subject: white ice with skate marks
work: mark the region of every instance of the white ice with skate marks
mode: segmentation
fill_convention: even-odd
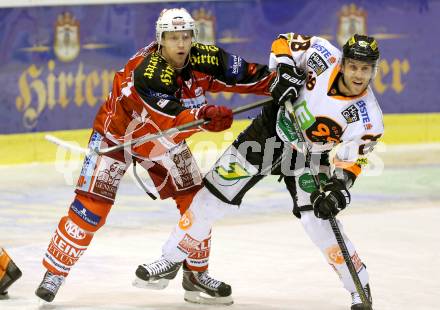
[[[0,301],[0,310],[43,309],[123,309],[166,310],[219,309],[219,306],[204,306],[189,304],[183,301],[182,272],[162,291],[142,290],[131,286],[135,270],[139,264],[153,261],[159,257],[161,246],[179,217],[172,201],[152,201],[127,176],[122,183],[118,198],[105,226],[98,232],[86,254],[81,258],[51,304],[40,304],[34,293],[44,273],[41,263],[43,254],[60,217],[66,214],[68,206],[73,197],[72,186],[66,184],[65,177],[56,171],[52,163],[0,167],[0,241],[23,272],[23,277],[9,289],[10,299]],[[368,266],[375,309],[432,310],[439,308],[438,298],[440,271],[440,236],[438,226],[440,222],[440,149],[438,145],[416,147],[392,147],[384,154],[385,170],[380,177],[366,177],[359,179],[353,190],[353,204],[339,215],[349,236],[354,242],[361,257]],[[283,183],[277,183],[275,177],[268,177],[249,192],[242,207],[217,224],[213,231],[210,270],[211,275],[232,285],[234,304],[230,309],[289,309],[298,310],[335,309],[349,309],[350,298],[331,269],[303,231],[299,221],[291,213],[291,201]]]

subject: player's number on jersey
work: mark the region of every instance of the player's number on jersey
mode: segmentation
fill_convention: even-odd
[[[338,143],[339,143],[339,138],[337,137],[331,137],[332,133],[330,129],[326,124],[322,123],[318,124],[316,130],[312,131],[312,135],[316,137],[323,138],[327,141],[325,142],[333,143],[331,142]],[[332,134],[335,135],[335,133]]]
[[[308,71],[308,76],[307,80],[306,87],[309,91],[313,90],[314,86],[315,88],[316,83],[316,79],[317,78],[313,77],[313,73],[312,71]]]
[[[342,133],[342,127],[338,123],[331,119],[326,117],[320,116],[316,116],[316,122],[311,127],[306,130],[307,137],[313,142],[324,143],[339,143]]]

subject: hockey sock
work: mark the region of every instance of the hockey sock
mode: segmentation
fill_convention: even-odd
[[[232,209],[232,206],[223,202],[213,195],[206,188],[202,188],[195,196],[189,209],[184,213],[162,249],[163,256],[170,261],[179,262],[185,260],[191,252],[196,251],[202,248],[202,241],[209,238],[212,224],[217,220],[222,218],[227,212]]]
[[[211,245],[211,234],[209,234],[208,238],[205,239],[196,246],[196,248],[192,249],[186,259],[185,264],[189,269],[195,271],[202,272],[208,269],[209,258]]]
[[[313,242],[321,251],[328,262],[337,273],[347,291],[355,293],[356,289],[350,273],[346,264],[345,263],[341,250],[336,240],[329,221],[317,218],[312,211],[308,211],[304,212],[301,212],[301,222],[306,232]],[[338,225],[356,270],[363,287],[368,283],[368,274],[365,266],[357,255],[354,245],[345,234],[341,223],[337,220]]]
[[[93,237],[93,233],[85,231],[66,216],[61,219],[57,228],[53,236],[43,259],[43,265],[52,273],[59,275],[67,276],[71,268],[78,260],[86,250]]]
[[[349,270],[345,262],[340,249],[338,245],[336,244],[328,248],[323,251],[329,263],[333,268],[340,278],[343,283],[345,289],[349,292],[356,292],[356,288],[353,280]],[[358,274],[361,283],[363,287],[369,282],[369,276],[365,266],[360,259],[351,242],[347,242],[348,239],[345,241],[355,269]]]

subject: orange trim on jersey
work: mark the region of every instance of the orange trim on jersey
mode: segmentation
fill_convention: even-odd
[[[341,161],[335,158],[333,161],[335,167],[344,169],[352,173],[357,177],[361,172],[361,168],[358,164],[350,162]]]
[[[279,38],[272,42],[271,52],[275,54],[276,56],[280,56],[283,55],[292,57],[292,55],[288,42],[285,38]]]
[[[340,71],[340,65],[336,65],[331,74],[329,80],[327,90],[327,94],[330,91],[331,87],[332,86],[337,75]]]
[[[339,65],[340,64],[336,65],[330,76],[327,89],[327,93],[329,93],[334,82],[337,76],[340,71],[341,66]],[[362,97],[363,96],[366,94],[367,90],[364,90],[362,93],[356,96],[346,96],[340,95],[330,96],[333,98],[339,100],[351,100]]]

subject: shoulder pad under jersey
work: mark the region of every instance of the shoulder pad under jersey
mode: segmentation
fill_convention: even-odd
[[[213,74],[219,71],[221,67],[221,61],[220,56],[221,58],[220,48],[214,45],[207,45],[199,43],[194,43],[191,48],[190,55],[190,61],[193,69],[204,73]]]
[[[146,57],[142,62],[134,71],[134,84],[136,89],[149,90],[163,94],[173,95],[178,89],[175,70],[167,63],[165,59],[156,52],[153,52]]]

